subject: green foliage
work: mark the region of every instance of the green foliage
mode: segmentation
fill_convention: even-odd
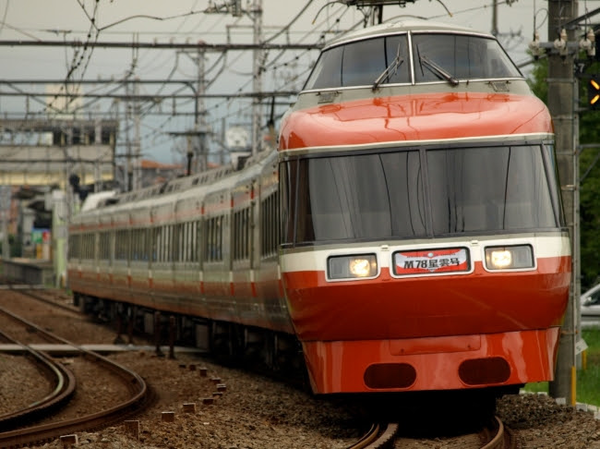
[[[578,369],[577,373],[576,388],[576,401],[582,403],[600,406],[600,390],[597,388],[600,383],[600,328],[584,329],[581,334],[588,346],[586,353],[587,362],[585,369]],[[526,384],[525,391],[530,392],[543,392],[547,393],[549,391],[547,382],[539,382],[541,383]]]
[[[577,377],[577,401],[584,403],[596,405],[600,405],[600,391],[598,387],[600,379],[600,328],[594,329],[586,329],[582,331],[582,336],[588,346],[586,353],[587,362],[585,369],[578,370]]]
[[[543,58],[538,60],[534,63],[534,67],[532,71],[527,80],[528,83],[536,96],[542,100],[542,101],[547,102],[548,92],[547,76],[548,74],[548,62],[547,58]]]

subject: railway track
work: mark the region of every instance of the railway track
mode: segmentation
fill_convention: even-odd
[[[72,313],[79,314],[80,310],[71,303],[61,302],[55,298],[56,294],[49,297],[45,294],[49,291],[47,287],[27,284],[18,284],[9,282],[0,278],[0,290],[8,290],[18,292],[18,293],[35,299],[50,305]],[[53,290],[49,290],[56,293],[59,291]],[[68,302],[71,302],[70,298]]]
[[[61,407],[70,400],[74,393],[76,388],[76,381],[72,372],[56,361],[44,353],[36,350],[13,339],[5,333],[0,331],[0,337],[3,341],[20,346],[27,357],[49,381],[53,388],[47,395],[21,409],[0,415],[0,429],[7,431],[27,424],[38,420],[45,414],[51,413],[55,410]]]
[[[94,352],[81,347],[58,336],[29,321],[24,319],[4,308],[0,308],[0,314],[25,328],[25,335],[33,336],[32,340],[40,340],[69,346],[73,349],[71,356],[83,358],[87,361],[99,366],[102,370],[119,379],[124,384],[129,396],[110,408],[79,417],[26,427],[15,427],[21,423],[26,422],[25,416],[40,418],[50,416],[57,409],[51,404],[63,405],[73,393],[69,390],[74,389],[75,381],[65,368],[59,369],[59,363],[50,362],[51,358],[44,351],[35,351],[28,344],[19,343],[24,353],[31,355],[35,352],[37,360],[46,362],[50,364],[45,370],[55,372],[55,383],[60,384],[60,392],[50,394],[47,398],[20,410],[11,413],[4,418],[10,426],[5,428],[4,421],[0,422],[0,429],[12,428],[12,430],[0,432],[0,447],[20,447],[51,440],[61,436],[87,430],[91,430],[107,426],[123,418],[140,409],[148,399],[149,392],[145,382],[138,374]],[[4,339],[11,338],[5,334]]]
[[[346,449],[403,449],[420,448],[459,447],[463,449],[516,449],[516,443],[513,439],[511,434],[498,417],[495,417],[477,433],[470,433],[444,438],[442,447],[439,436],[433,439],[421,438],[410,438],[398,435],[401,424],[397,423],[373,424],[367,432],[355,443]]]
[[[377,423],[372,425],[366,434],[356,443],[350,446],[348,449],[380,449],[391,448],[391,445],[398,430],[398,424],[394,423],[380,424]]]

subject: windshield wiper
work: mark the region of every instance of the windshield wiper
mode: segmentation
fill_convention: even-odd
[[[375,81],[372,87],[373,91],[377,90],[380,84],[385,80],[389,80],[391,76],[395,75],[397,71],[400,66],[405,60],[400,56],[400,49],[401,45],[399,43],[397,50],[396,55],[389,65],[386,68]]]
[[[420,52],[418,52],[418,56],[420,64],[426,67],[435,74],[441,77],[447,81],[453,86],[457,86],[460,82],[455,78],[448,72],[436,63],[431,60],[425,56],[420,55]]]

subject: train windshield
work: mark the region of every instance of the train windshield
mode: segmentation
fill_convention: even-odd
[[[412,44],[409,52],[409,34],[394,35],[355,41],[333,47],[322,52],[303,90],[364,86],[376,87],[381,84],[414,83],[445,81],[455,84],[460,80],[512,78],[523,78],[521,73],[495,39],[481,36],[444,33],[412,33],[410,37]]]
[[[388,67],[392,68],[384,83],[410,83],[408,43],[406,34],[357,41],[344,45],[334,47],[322,53],[303,89],[316,89],[338,87],[345,87],[365,85],[373,85]]]
[[[522,75],[496,40],[476,36],[444,34],[417,34],[412,37],[415,65],[415,79],[416,83],[444,80],[448,81],[446,74],[456,80],[469,79],[492,79],[521,77]]]
[[[516,232],[557,228],[562,225],[558,190],[553,166],[544,157],[541,145],[521,146],[415,150],[298,159],[283,163],[281,169],[284,228],[284,242],[296,244],[342,240],[369,240],[425,238],[471,233],[485,233]]]

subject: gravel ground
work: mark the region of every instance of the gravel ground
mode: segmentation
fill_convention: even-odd
[[[160,358],[144,351],[115,354],[111,358],[141,374],[152,388],[155,395],[155,401],[151,407],[133,419],[140,421],[138,439],[129,433],[126,424],[117,425],[94,433],[80,433],[77,447],[120,448],[207,448],[235,449],[248,448],[345,448],[358,434],[354,431],[353,416],[329,401],[315,399],[309,394],[260,376],[249,376],[242,372],[221,367],[189,355],[177,355],[177,359]],[[174,412],[174,422],[168,422],[163,420],[164,412]],[[39,447],[50,448],[63,448],[59,440]],[[217,391],[217,383],[226,387],[221,396],[213,396]],[[202,377],[200,367],[207,367],[207,377]],[[207,399],[214,403],[204,404]]]
[[[146,380],[155,394],[155,399],[149,408],[133,418],[139,422],[139,432],[136,438],[124,422],[96,432],[77,434],[78,442],[74,447],[99,448],[187,448],[228,449],[345,448],[359,436],[358,426],[361,414],[341,400],[331,400],[313,396],[308,393],[264,377],[217,365],[197,354],[178,352],[175,360],[156,356],[152,349],[119,352],[109,357],[137,372]],[[600,421],[595,419],[593,412],[558,404],[546,395],[506,396],[498,401],[497,414],[513,432],[521,449],[565,448],[570,449],[600,449]],[[0,305],[12,304],[11,309],[19,309],[33,321],[41,319],[55,332],[81,343],[112,343],[116,335],[114,331],[67,312],[52,311],[24,300],[14,301],[7,295],[0,297]],[[17,357],[0,354],[0,414],[20,406],[24,401],[16,392],[40,392],[39,377],[33,374],[29,363]],[[407,448],[445,448],[443,439],[433,438],[417,442]],[[38,447],[63,449],[63,444],[57,440]],[[226,384],[226,390],[216,397],[217,383]],[[163,412],[173,412],[174,420],[170,422],[164,420]],[[209,373],[204,378],[199,367],[206,367]],[[204,404],[206,398],[213,398],[213,404]],[[98,407],[102,408],[102,401],[98,400]]]
[[[13,356],[0,353],[0,416],[15,410],[21,409],[45,396],[52,388],[51,383],[39,372],[37,367],[32,362],[20,356]],[[18,384],[24,379],[26,380],[22,388]]]

